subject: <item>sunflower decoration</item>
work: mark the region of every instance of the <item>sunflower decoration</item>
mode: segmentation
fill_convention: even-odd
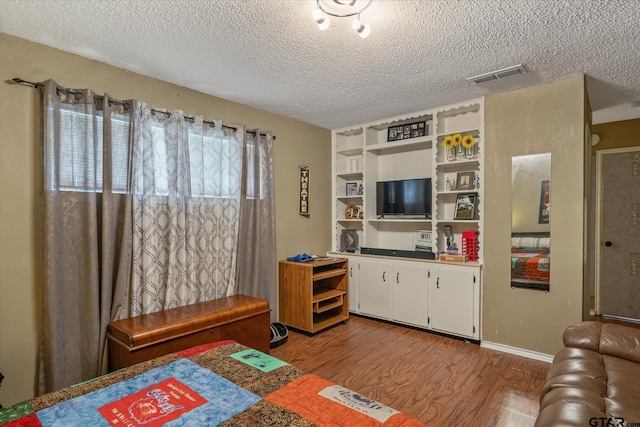
[[[447,149],[453,148],[454,146],[453,142],[453,138],[450,134],[449,136],[446,136],[443,141],[443,146]]]
[[[461,134],[457,133],[459,134],[454,134],[452,138],[453,144],[455,146],[456,146],[460,145],[462,138]]]
[[[461,142],[464,148],[470,148],[474,146],[476,141],[475,142],[475,138],[471,135],[466,135],[462,140]]]

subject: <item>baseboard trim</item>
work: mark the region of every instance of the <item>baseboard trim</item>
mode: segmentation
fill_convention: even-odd
[[[547,354],[524,349],[520,348],[497,343],[494,343],[485,341],[481,341],[480,346],[486,348],[503,352],[520,356],[549,363],[553,362],[553,356]]]

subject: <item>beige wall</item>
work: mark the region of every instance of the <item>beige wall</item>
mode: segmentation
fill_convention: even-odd
[[[484,255],[485,261],[483,281],[483,341],[525,349],[546,354],[555,354],[562,346],[561,336],[565,327],[582,319],[583,284],[584,174],[585,93],[583,75],[547,84],[485,97],[485,148],[486,156],[484,166]],[[510,288],[510,244],[511,204],[510,189],[512,156],[541,153],[551,152],[551,213],[550,220],[552,255],[550,292]]]
[[[39,298],[42,278],[40,216],[39,209],[42,175],[41,153],[35,129],[39,126],[36,117],[38,106],[37,91],[27,87],[4,83],[15,77],[37,82],[52,78],[62,86],[93,89],[97,94],[106,92],[118,99],[138,99],[158,107],[179,108],[190,114],[201,114],[210,119],[220,119],[229,124],[238,123],[273,131],[277,138],[274,151],[276,202],[277,254],[278,260],[301,252],[323,253],[330,249],[330,212],[331,185],[330,174],[331,136],[328,130],[231,102],[7,35],[0,34],[0,309],[0,370],[6,377],[0,389],[0,403],[6,406],[33,396],[35,383],[39,316],[41,305]],[[311,162],[311,216],[307,218],[297,215],[297,182],[298,166]]]
[[[600,142],[592,148],[592,154],[595,156],[597,150],[640,146],[640,119],[627,120],[601,124],[592,125],[592,133],[597,134],[600,138]]]

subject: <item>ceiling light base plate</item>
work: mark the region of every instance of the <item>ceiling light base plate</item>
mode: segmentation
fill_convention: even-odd
[[[370,6],[373,0],[317,0],[318,8],[328,15],[336,17],[349,17],[358,15]]]

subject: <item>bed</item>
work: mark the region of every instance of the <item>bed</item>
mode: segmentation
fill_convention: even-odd
[[[536,232],[532,233],[513,233],[511,240],[511,287],[535,289],[549,291],[550,253],[550,234],[545,232]]]
[[[191,348],[134,365],[81,384],[50,393],[0,410],[0,425],[13,426],[176,426],[318,426],[347,427],[374,426],[397,427],[425,426],[422,423],[408,416],[314,375],[305,373],[278,359],[232,341],[223,341]]]

